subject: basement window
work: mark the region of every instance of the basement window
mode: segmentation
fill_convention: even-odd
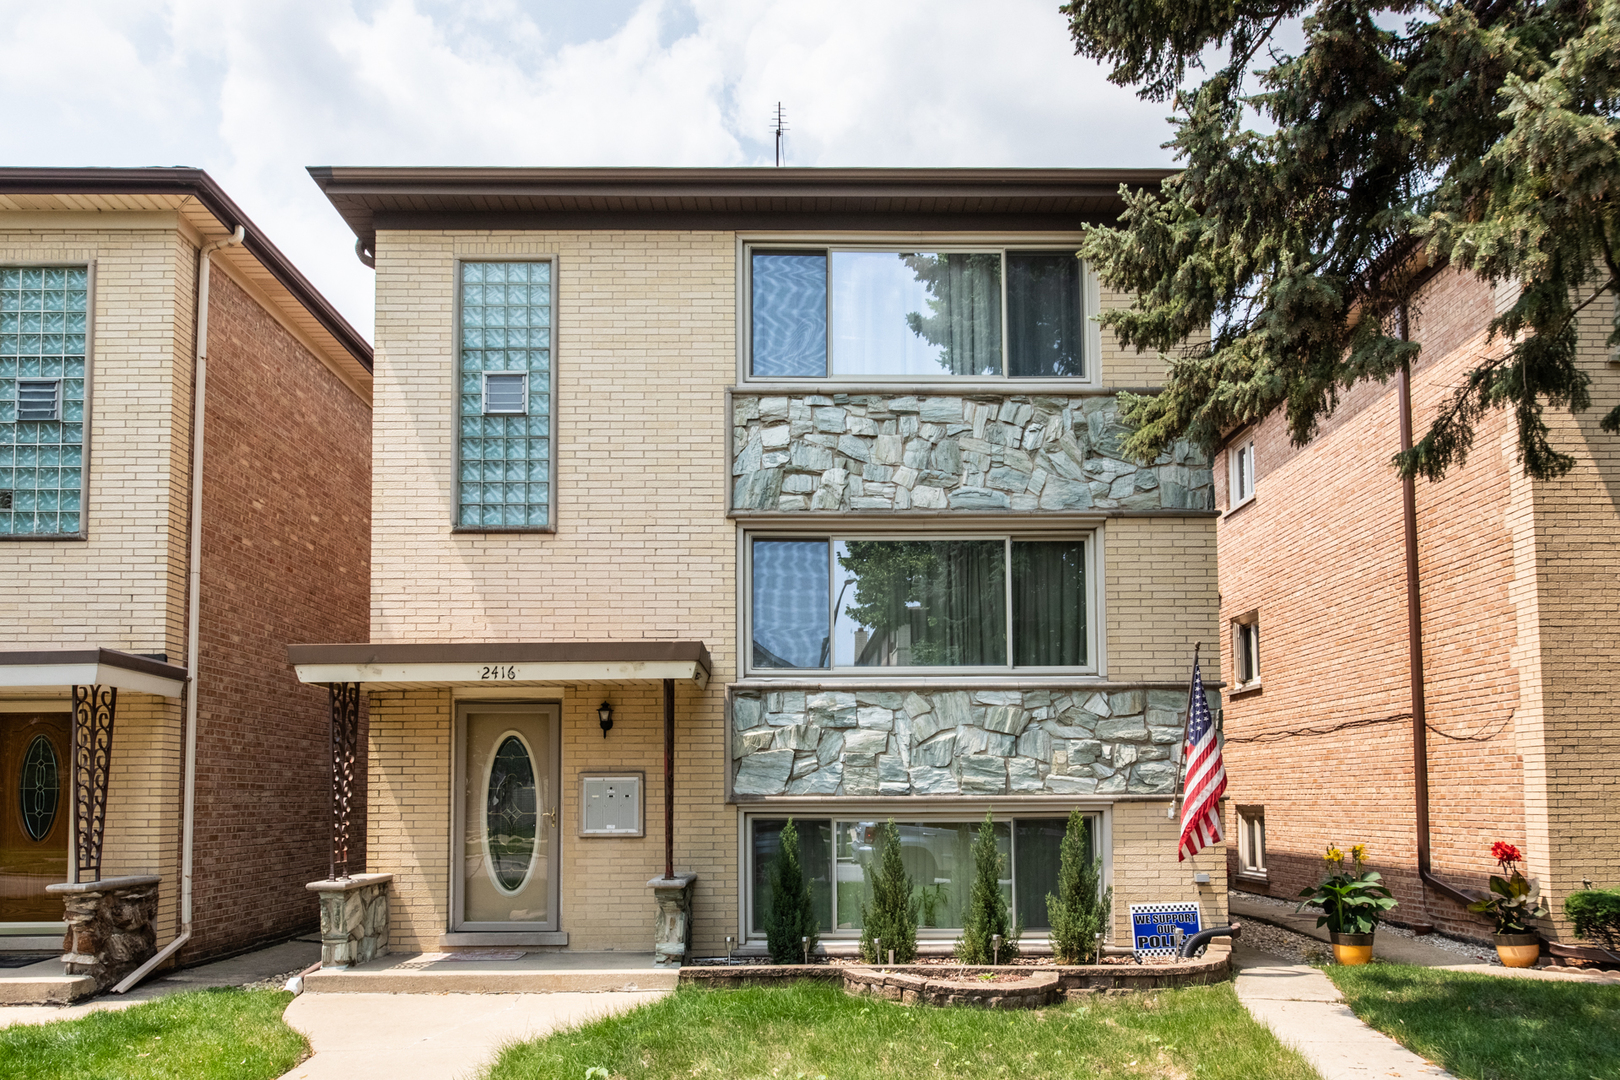
[[[1247,876],[1266,877],[1266,860],[1264,808],[1259,806],[1241,806],[1237,808],[1238,832],[1238,845],[1240,873]]]

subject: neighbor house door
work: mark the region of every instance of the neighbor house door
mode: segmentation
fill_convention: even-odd
[[[454,823],[456,873],[453,886],[452,929],[463,931],[558,930],[559,795],[557,778],[560,708],[553,704],[462,703],[457,710],[458,755]]]
[[[44,891],[48,884],[66,882],[69,838],[70,714],[0,713],[0,922],[62,922],[64,912],[62,899]]]

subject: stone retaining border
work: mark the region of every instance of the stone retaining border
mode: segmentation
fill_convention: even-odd
[[[1002,997],[1013,997],[1030,992],[1030,983],[1003,984],[975,982],[971,977],[982,973],[1052,975],[1051,998],[1020,1007],[1036,1007],[1058,1000],[1098,993],[1124,993],[1213,984],[1231,979],[1230,950],[1226,945],[1212,944],[1203,958],[1182,963],[1159,965],[981,966],[897,965],[879,968],[832,964],[792,965],[753,965],[726,967],[682,967],[679,980],[682,985],[729,989],[760,985],[778,985],[802,979],[841,983],[849,993],[872,993],[900,1001],[929,1000],[944,1004],[987,1004],[982,1001],[954,1001],[922,996],[920,991],[936,983],[945,999],[964,993],[963,986],[975,996],[987,999],[999,986]],[[919,991],[918,998],[907,999],[906,990]],[[1019,1007],[1010,1003],[985,1007]],[[944,978],[945,973],[968,978]]]

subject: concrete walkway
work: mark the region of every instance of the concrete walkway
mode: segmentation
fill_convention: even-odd
[[[1283,1043],[1300,1051],[1326,1080],[1358,1080],[1423,1077],[1456,1079],[1451,1073],[1417,1056],[1392,1039],[1366,1025],[1353,1014],[1332,982],[1318,968],[1289,962],[1235,942],[1232,955],[1237,996],[1255,1018],[1268,1026]]]
[[[108,993],[74,1005],[0,1005],[0,1028],[19,1023],[40,1023],[78,1018],[92,1012],[125,1008],[175,992],[213,987],[241,986],[306,968],[320,959],[320,947],[318,940],[287,942],[228,959],[153,977],[124,995]]]
[[[531,1039],[657,1000],[668,991],[632,992],[512,994],[427,994],[305,993],[294,999],[284,1014],[288,1023],[309,1039],[315,1054],[281,1080],[457,1080],[476,1076],[510,1042]]]

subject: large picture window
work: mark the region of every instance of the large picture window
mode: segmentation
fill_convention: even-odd
[[[1017,378],[1087,377],[1084,273],[1073,250],[1035,251],[997,248],[974,250],[762,249],[750,250],[751,310],[750,375],[754,378],[1012,377]]]
[[[1089,665],[1087,540],[1083,538],[1035,539],[1002,536],[955,539],[862,538],[750,538],[751,601],[749,614],[753,669],[1038,668],[1083,668]]]
[[[862,904],[872,904],[867,875],[878,853],[876,843],[884,818],[865,819],[793,818],[800,840],[800,860],[808,881],[815,914],[825,936],[857,935],[862,927]],[[982,820],[897,820],[904,866],[911,879],[919,911],[918,929],[922,936],[947,936],[961,929],[972,877],[972,844]],[[1027,931],[1049,928],[1045,897],[1057,891],[1061,843],[1067,824],[1067,817],[1022,817],[994,822],[999,851],[1004,859],[1001,889]],[[780,835],[786,818],[750,817],[748,823],[750,934],[763,935],[771,898],[770,869],[780,850]],[[1097,817],[1088,817],[1087,859],[1097,848]]]
[[[83,500],[89,286],[89,268],[81,267],[0,267],[0,536],[78,536],[84,532]]]
[[[548,529],[552,523],[552,378],[553,266],[548,262],[464,262],[458,265],[458,470],[456,527],[477,530]]]

